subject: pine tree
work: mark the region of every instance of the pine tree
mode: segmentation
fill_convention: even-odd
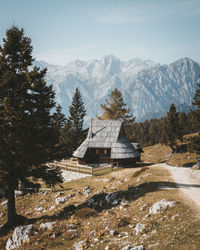
[[[199,77],[199,81],[197,83],[197,89],[194,96],[193,100],[194,100],[192,104],[193,105],[195,109],[192,111],[193,115],[194,118],[196,122],[200,125],[200,75]]]
[[[44,78],[46,73],[46,69],[42,70],[36,67],[31,67],[33,62],[31,40],[24,35],[24,30],[14,26],[6,31],[6,36],[3,40],[3,44],[0,48],[0,141],[1,145],[0,154],[0,184],[8,187],[6,194],[8,199],[8,217],[7,226],[11,226],[17,224],[22,217],[16,214],[14,190],[18,187],[19,181],[26,187],[39,187],[30,181],[29,177],[42,178],[48,182],[48,174],[45,173],[46,168],[40,165],[50,160],[52,146],[52,141],[55,141],[52,127],[50,111],[55,105],[54,100],[54,93],[51,86],[47,86]],[[62,181],[62,177],[57,175],[55,181]]]
[[[113,120],[119,119],[125,122],[128,122],[133,119],[131,115],[130,114],[130,109],[125,106],[127,106],[124,102],[121,92],[116,88],[110,93],[109,100],[106,99],[105,104],[101,104],[101,108],[103,112],[102,116],[98,116],[99,119],[105,120],[110,119],[115,119]]]
[[[130,110],[125,103],[121,93],[116,87],[111,93],[109,96],[109,100],[106,99],[105,104],[101,104],[101,108],[103,112],[102,116],[96,116],[101,120],[107,120],[111,119],[116,120],[118,119],[123,121],[124,125],[125,133],[128,139],[132,141],[133,129],[135,118],[131,115],[130,114]]]
[[[176,112],[176,108],[174,103],[172,103],[170,107],[170,109],[167,114],[165,121],[165,128],[164,126],[165,134],[165,140],[163,140],[165,144],[170,146],[172,150],[176,150],[174,149],[177,148],[177,139],[182,139],[182,131],[179,124],[179,114],[180,113]]]
[[[197,89],[194,96],[193,100],[194,100],[192,104],[194,106],[194,110],[192,110],[191,115],[192,113],[193,123],[196,123],[198,127],[198,135],[192,138],[191,139],[190,144],[189,146],[191,151],[198,152],[199,154],[200,148],[200,129],[199,131],[200,125],[200,75],[199,77],[199,81],[197,83]]]
[[[84,107],[84,103],[83,103],[81,94],[78,88],[76,88],[75,93],[73,97],[72,102],[69,108],[69,116],[66,123],[62,133],[62,144],[67,146],[68,153],[70,156],[75,149],[82,143],[86,135],[84,129],[83,131],[84,116],[86,115],[86,111]]]
[[[53,126],[55,142],[51,145],[53,146],[52,151],[52,156],[55,160],[55,157],[58,161],[59,160],[68,156],[66,153],[65,147],[63,147],[62,142],[62,131],[65,125],[66,121],[65,115],[62,112],[62,108],[60,104],[58,104],[56,108],[56,112],[53,114],[52,119],[52,126]]]

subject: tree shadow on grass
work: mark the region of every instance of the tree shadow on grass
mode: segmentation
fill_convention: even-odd
[[[41,220],[46,220],[50,221],[68,219],[73,215],[79,210],[85,208],[90,208],[95,209],[98,213],[106,209],[110,209],[117,206],[121,204],[121,201],[125,200],[129,202],[134,201],[141,197],[145,196],[148,193],[155,192],[161,190],[166,190],[179,188],[181,187],[188,188],[192,187],[200,189],[200,185],[194,184],[184,184],[172,182],[147,182],[136,186],[130,186],[125,190],[121,190],[111,193],[100,192],[100,193],[94,195],[87,200],[83,203],[77,206],[71,205],[66,206],[58,212],[50,216],[46,215],[36,218],[30,218],[32,219],[26,218],[23,224],[33,224]],[[3,227],[0,230],[0,236],[8,234],[11,229],[7,229]]]

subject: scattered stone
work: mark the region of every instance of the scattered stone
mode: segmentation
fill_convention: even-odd
[[[128,182],[129,180],[130,179],[126,178],[125,177],[124,182]]]
[[[77,192],[78,195],[82,195],[82,193],[79,189]]]
[[[153,235],[157,233],[156,229],[155,229],[150,233]]]
[[[111,230],[109,231],[110,235],[114,236],[118,235],[118,234],[117,230]]]
[[[136,232],[136,236],[137,235],[142,232],[144,232],[142,231],[146,228],[146,224],[144,224],[138,223],[135,228]]]
[[[56,202],[57,206],[59,204],[64,204],[67,200],[67,198],[65,197],[61,197],[63,198],[58,198],[57,197]]]
[[[41,223],[40,225],[40,229],[42,229],[47,230],[45,229],[49,230],[52,230],[53,229],[53,225],[57,224],[55,223],[57,222],[49,222],[45,223]]]
[[[91,187],[89,186],[85,186],[87,187],[83,188],[83,193],[84,191],[85,195],[89,196],[91,193]]]
[[[144,216],[145,219],[150,217],[151,215],[149,213]]]
[[[132,249],[131,245],[128,245],[124,247],[120,250],[128,250]]]
[[[15,197],[19,197],[24,195],[24,192],[20,190],[15,190]]]
[[[42,206],[38,206],[34,209],[37,211],[38,211],[38,212],[43,210],[44,208]]]
[[[179,214],[175,214],[177,215],[172,216],[172,220],[174,220],[177,216],[178,218]]]
[[[98,242],[100,240],[98,238],[94,238],[94,242]]]
[[[68,194],[68,198],[70,198],[74,197],[74,194],[72,193],[70,194]]]
[[[140,211],[144,211],[147,207],[147,204],[144,204],[140,209]]]
[[[8,201],[6,200],[1,203],[2,206],[7,204]]]
[[[140,245],[141,246],[137,246],[133,248],[130,249],[132,250],[145,250],[144,246]]]
[[[139,178],[137,178],[137,183],[139,183],[141,179]]]
[[[117,196],[118,196],[118,193],[116,192],[114,193],[112,193],[105,196],[105,198],[108,204],[115,205],[119,204],[120,200]]]
[[[55,209],[55,205],[54,205],[50,207],[49,210],[51,210]]]
[[[30,225],[22,226],[20,226],[16,227],[13,233],[12,238],[9,238],[6,244],[6,250],[10,250],[13,249],[18,248],[25,242],[29,242],[29,235],[32,231],[33,230],[33,226],[31,223]]]
[[[75,245],[75,250],[83,250],[85,246],[85,241],[82,241],[75,243],[74,247]]]
[[[168,201],[164,199],[163,200],[156,202],[149,210],[149,214],[156,214],[162,210],[166,210],[168,206],[171,207],[175,206],[176,201]]]

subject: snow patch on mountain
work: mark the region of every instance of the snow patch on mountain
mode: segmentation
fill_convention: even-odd
[[[68,115],[68,108],[71,102],[76,86],[80,89],[87,112],[86,123],[93,117],[101,113],[100,104],[104,103],[106,99],[114,88],[118,88],[122,93],[125,102],[129,107],[131,111],[138,121],[144,120],[144,117],[152,118],[154,114],[165,114],[173,101],[178,106],[182,105],[191,106],[192,101],[197,85],[196,85],[200,72],[200,64],[189,58],[183,58],[168,65],[162,65],[149,60],[144,61],[138,58],[123,62],[113,55],[108,55],[99,60],[92,60],[88,61],[78,60],[72,62],[65,66],[52,65],[42,61],[35,61],[36,66],[48,69],[46,79],[48,84],[52,84],[56,94],[56,101],[62,105],[64,114]]]

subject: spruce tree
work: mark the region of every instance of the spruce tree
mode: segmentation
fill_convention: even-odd
[[[179,114],[180,113],[176,112],[176,108],[174,103],[172,103],[166,117],[165,122],[164,131],[165,129],[164,137],[165,139],[163,140],[164,144],[169,145],[173,151],[174,150],[177,148],[177,139],[182,139],[182,131],[180,127],[179,120]]]
[[[69,116],[66,123],[62,133],[62,144],[67,146],[67,150],[66,148],[68,154],[71,155],[83,141],[85,136],[86,136],[85,132],[83,129],[84,118],[86,114],[86,112],[82,98],[81,94],[78,88],[79,87],[77,87],[74,94],[71,105],[70,104],[69,111]]]
[[[52,126],[53,126],[55,142],[51,145],[53,146],[52,151],[52,157],[55,159],[59,160],[63,158],[67,157],[65,147],[63,147],[62,142],[62,130],[63,130],[66,123],[66,119],[64,114],[62,112],[62,108],[60,104],[58,104],[56,108],[56,110],[52,117]]]
[[[197,83],[197,89],[194,96],[193,100],[194,100],[192,104],[194,106],[194,110],[192,111],[193,115],[194,118],[196,122],[200,125],[200,75],[199,77],[199,81]]]
[[[193,124],[196,123],[198,127],[198,135],[192,138],[191,139],[190,144],[189,146],[191,151],[198,152],[199,154],[200,150],[200,128],[199,130],[200,126],[200,77],[199,75],[199,79],[197,83],[197,89],[194,96],[193,100],[194,100],[192,104],[194,107],[194,108],[191,112],[193,120]]]
[[[101,104],[101,108],[103,112],[102,116],[96,116],[101,120],[107,120],[111,119],[116,120],[118,119],[123,121],[124,125],[125,133],[128,138],[128,139],[132,140],[133,134],[133,129],[135,118],[130,114],[130,110],[125,103],[121,93],[116,87],[111,93],[109,96],[109,100],[106,99],[105,104]]]
[[[30,177],[42,178],[48,183],[48,174],[45,173],[46,167],[41,166],[51,159],[52,144],[55,140],[52,125],[50,111],[55,105],[54,100],[54,93],[51,86],[47,86],[45,81],[46,69],[40,70],[37,66],[32,67],[33,62],[31,40],[24,35],[24,30],[14,26],[6,31],[6,36],[3,40],[3,44],[0,48],[0,141],[1,145],[0,154],[0,186],[7,186],[7,190],[6,194],[8,201],[8,217],[7,226],[16,225],[22,217],[16,214],[15,201],[15,197],[14,192],[20,182],[26,187],[39,187],[30,181]],[[63,181],[60,173],[56,172],[55,181]]]
[[[111,93],[109,96],[109,100],[106,99],[105,104],[101,104],[101,108],[103,112],[102,116],[98,116],[98,118],[103,120],[112,119],[116,120],[117,119],[124,120],[122,121],[127,122],[133,119],[130,114],[130,109],[125,106],[127,106],[124,102],[121,92],[116,88],[111,92]]]

